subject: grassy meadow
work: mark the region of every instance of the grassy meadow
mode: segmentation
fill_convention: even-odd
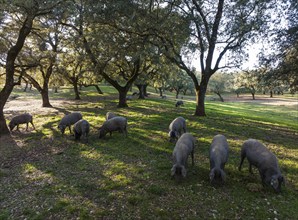
[[[82,100],[74,101],[72,90],[66,89],[50,94],[50,100],[54,107],[43,111],[40,105],[30,111],[34,116],[35,131],[29,124],[29,132],[25,132],[25,125],[20,126],[21,132],[14,132],[9,136],[0,137],[0,219],[298,219],[298,119],[297,106],[274,106],[257,103],[226,102],[206,101],[207,117],[194,117],[195,103],[191,100],[185,100],[185,104],[180,108],[174,108],[175,99],[162,99],[152,94],[149,98],[142,100],[134,99],[128,102],[129,108],[115,108],[118,100],[114,90],[107,86],[102,86],[103,95],[98,95],[92,88],[84,89],[81,94]],[[277,194],[271,189],[262,187],[258,171],[253,168],[254,174],[249,174],[247,160],[245,160],[242,172],[238,171],[241,144],[248,138],[254,138],[260,140],[278,157],[280,166],[286,181],[281,194]],[[171,121],[178,116],[186,118],[188,132],[192,133],[198,141],[195,151],[195,166],[191,166],[190,157],[186,178],[179,183],[170,178],[170,170],[172,166],[171,155],[175,144],[168,142],[168,127]],[[209,184],[209,165],[208,152],[213,136],[220,133],[227,137],[230,149],[229,160],[226,166],[227,181],[223,187],[215,187]],[[92,126],[88,142],[83,141],[76,142],[67,128],[64,138],[58,131],[57,126],[63,114],[79,110]],[[108,110],[128,118],[128,138],[124,137],[121,133],[114,132],[112,137],[108,136],[99,140],[97,130],[105,120],[105,115]],[[11,96],[17,97],[9,102],[26,101],[30,104],[41,99],[35,91],[25,93],[16,89]],[[22,104],[15,110],[7,110],[5,115],[8,121],[14,115],[22,112]]]

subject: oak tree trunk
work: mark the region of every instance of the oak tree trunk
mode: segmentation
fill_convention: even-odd
[[[40,91],[42,98],[42,107],[52,107],[52,105],[50,104],[48,92],[48,88],[43,88],[41,92]]]
[[[195,115],[198,116],[206,116],[205,109],[205,97],[207,89],[207,83],[205,82],[201,82],[199,89],[199,90],[196,91],[196,106]]]
[[[180,92],[180,91],[178,88],[176,91],[176,98],[177,100]]]
[[[6,121],[4,116],[4,112],[3,110],[7,100],[13,88],[13,86],[11,86],[4,88],[0,93],[0,125],[0,136],[4,134],[9,134],[10,132],[6,124]],[[11,87],[12,88],[8,88],[10,87]]]
[[[129,89],[120,89],[122,90],[118,90],[119,94],[119,100],[118,105],[117,107],[121,108],[125,107],[129,107],[128,106],[126,102],[126,98],[128,90]]]
[[[26,92],[29,84],[28,81],[25,81],[25,87],[23,91]]]
[[[138,84],[136,85],[139,90],[139,97],[137,98],[141,99],[145,99],[145,94],[144,85],[142,84]]]
[[[0,92],[0,136],[4,134],[8,134],[10,133],[8,127],[7,127],[4,115],[4,106],[6,103],[13,89],[14,85],[15,61],[23,46],[27,36],[30,34],[35,16],[34,13],[30,13],[26,18],[22,25],[22,26],[19,32],[18,38],[15,44],[8,50],[6,60],[6,79],[5,84],[3,88]]]
[[[158,88],[160,96],[161,96],[162,98],[163,94],[162,88]]]
[[[224,100],[220,93],[219,92],[215,92],[219,97],[221,102],[224,102]]]
[[[80,100],[81,98],[80,99],[80,94],[77,81],[74,81],[73,84],[75,95],[75,100]]]
[[[99,94],[103,94],[103,93],[99,86],[98,85],[94,85],[96,89]]]
[[[147,88],[148,85],[146,84],[143,85],[144,96],[147,97],[148,97]]]

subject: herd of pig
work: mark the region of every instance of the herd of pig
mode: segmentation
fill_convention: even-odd
[[[249,165],[249,172],[252,173],[252,165],[258,169],[262,182],[263,186],[269,185],[277,192],[281,192],[281,184],[284,183],[284,178],[281,173],[276,156],[260,142],[254,139],[248,139],[242,144],[239,169],[240,171],[245,158],[247,158]],[[169,124],[169,137],[171,142],[176,141],[176,142],[173,152],[173,166],[171,170],[171,175],[177,179],[186,178],[187,169],[187,161],[190,154],[194,166],[194,153],[196,141],[192,134],[186,132],[186,120],[182,117],[177,117]],[[209,150],[210,170],[210,174],[209,175],[211,184],[224,184],[226,176],[224,168],[228,160],[229,150],[228,141],[224,135],[218,134],[213,139]],[[87,120],[83,119],[81,113],[77,112],[72,113],[64,116],[58,124],[58,128],[63,135],[68,126],[71,133],[71,125],[73,125],[73,130],[75,138],[78,141],[82,135],[87,140],[90,128],[90,124]],[[109,111],[106,115],[106,120],[99,129],[99,138],[103,137],[109,132],[111,136],[113,131],[117,131],[122,132],[127,138],[127,120],[125,117],[119,116]],[[25,113],[12,118],[9,124],[10,131],[12,131],[16,125],[19,131],[19,124],[26,124],[26,131],[28,128],[28,123],[31,123],[34,129],[33,118],[31,114]]]

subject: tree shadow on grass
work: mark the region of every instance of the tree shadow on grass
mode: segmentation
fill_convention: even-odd
[[[12,166],[21,162],[24,156],[25,152],[24,147],[23,149],[24,144],[21,140],[18,144],[10,134],[7,135],[0,136],[0,164],[1,168],[9,168]]]
[[[56,107],[52,107],[52,108],[57,110],[57,111],[66,115],[72,113],[64,108]]]
[[[225,115],[212,115],[208,118],[200,119],[190,116],[190,111],[186,109],[179,111],[165,111],[166,116],[149,106],[150,107],[131,107],[130,111],[143,117],[127,116],[134,125],[128,132],[128,138],[124,138],[122,134],[115,132],[112,137],[98,140],[97,135],[92,135],[89,139],[89,143],[74,142],[70,134],[62,137],[55,128],[56,120],[43,124],[43,129],[36,133],[20,135],[21,139],[29,150],[19,165],[28,165],[28,171],[19,171],[19,177],[16,181],[21,181],[21,186],[28,186],[20,188],[20,193],[17,199],[21,200],[23,196],[28,198],[24,207],[17,207],[15,218],[24,215],[25,209],[32,210],[32,218],[38,217],[37,211],[42,214],[44,218],[56,217],[73,218],[79,217],[81,213],[89,213],[85,216],[115,219],[121,216],[138,216],[141,211],[151,217],[158,217],[149,210],[154,206],[163,207],[165,211],[181,207],[177,201],[177,207],[173,205],[179,198],[183,198],[183,205],[188,204],[192,209],[191,203],[202,204],[204,213],[208,207],[201,201],[210,195],[213,209],[216,198],[221,199],[226,197],[225,192],[238,196],[243,194],[236,190],[246,184],[246,179],[242,180],[242,174],[237,172],[236,162],[237,156],[227,163],[234,164],[228,169],[231,180],[224,189],[213,190],[209,183],[209,166],[207,153],[213,136],[219,132],[223,133],[228,137],[241,141],[253,136],[258,139],[264,140],[264,132],[268,130],[256,123],[246,121],[241,118],[231,119]],[[198,148],[195,153],[196,164],[188,170],[189,174],[185,182],[178,186],[170,180],[170,171],[172,164],[170,160],[172,149],[170,145],[164,138],[167,134],[167,128],[171,119],[179,115],[183,116],[190,122],[189,130],[197,137],[203,138],[202,148]],[[92,115],[100,113],[105,114],[107,110],[103,109],[81,108],[82,112]],[[126,110],[118,110],[125,116]],[[235,203],[227,203],[235,209]],[[278,134],[278,130],[274,130],[273,136]],[[250,179],[254,185],[260,183]],[[189,190],[193,190],[195,197],[193,197]],[[5,194],[4,198],[9,198],[10,194]],[[279,140],[273,137],[272,142]],[[140,199],[136,200],[136,196],[140,195]],[[158,187],[150,188],[153,184]],[[282,139],[294,137],[286,136]],[[167,193],[160,193],[163,189]],[[275,129],[270,124],[270,129]],[[232,197],[232,201],[238,200]],[[148,204],[144,210],[144,204]],[[3,190],[8,189],[7,185]],[[51,131],[50,135],[47,130]],[[12,206],[8,208],[16,208]]]
[[[37,204],[35,200],[32,202],[30,198],[34,197],[43,204],[47,206],[47,202],[52,203],[53,207],[59,206],[55,201],[62,199],[66,196],[70,199],[63,209],[67,209],[71,207],[79,211],[84,208],[81,205],[86,199],[91,201],[92,205],[84,207],[86,209],[92,209],[93,204],[97,209],[108,210],[105,208],[111,206],[121,207],[126,203],[125,199],[116,197],[113,192],[123,192],[127,191],[132,192],[128,187],[137,179],[142,180],[142,172],[146,172],[143,168],[137,167],[140,160],[146,167],[153,165],[139,158],[140,152],[136,152],[132,149],[121,153],[118,143],[123,143],[123,141],[118,142],[113,139],[120,139],[118,132],[113,137],[103,141],[96,138],[91,138],[90,144],[84,144],[75,142],[67,137],[56,136],[56,132],[50,139],[40,130],[35,133],[27,134],[20,133],[14,138],[21,138],[24,142],[26,150],[22,155],[22,160],[12,164],[14,168],[18,167],[29,166],[30,171],[19,170],[19,172],[17,180],[21,186],[27,185],[31,185],[30,189],[25,189],[19,190],[19,195],[26,195],[28,199],[26,205],[21,208],[19,206],[15,212],[15,216],[21,216],[25,209],[36,211]],[[148,150],[148,155],[160,155],[159,150],[153,149]],[[52,129],[54,122],[50,122],[43,125],[44,128]],[[46,216],[51,216],[52,210],[48,211],[40,210]],[[77,214],[69,212],[66,216],[71,217]],[[109,213],[108,216],[119,215],[119,213]],[[113,146],[109,146],[110,142],[114,142]],[[98,144],[103,146],[94,148]],[[143,145],[135,142],[137,146]],[[125,141],[130,141],[128,137]],[[77,201],[77,197],[82,198]]]

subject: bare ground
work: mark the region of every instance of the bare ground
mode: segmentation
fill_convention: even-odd
[[[298,99],[296,98],[291,98],[275,97],[271,98],[267,96],[260,96],[258,95],[254,101],[251,96],[240,96],[239,98],[235,97],[230,97],[225,99],[226,102],[244,102],[257,103],[265,105],[282,106],[296,106],[298,109]]]
[[[22,97],[20,96],[13,99],[9,100],[6,104],[4,108],[4,113],[8,120],[17,113],[17,114],[26,112],[30,112],[32,114],[44,115],[55,114],[59,114],[59,112],[68,113],[64,110],[65,106],[74,105],[78,106],[86,102],[86,100],[80,100],[54,99],[50,100],[51,105],[52,103],[53,108],[46,108],[42,107],[42,102],[34,97]],[[294,97],[290,98],[284,97],[275,97],[271,98],[267,96],[263,95],[257,95],[255,100],[252,99],[252,96],[248,95],[242,95],[238,98],[235,96],[224,97],[224,102],[237,102],[252,103],[256,103],[264,105],[279,106],[288,106],[292,108],[298,109],[298,98]],[[194,100],[194,97],[184,97],[184,100]],[[151,95],[158,97],[156,93]],[[174,97],[168,96],[170,99],[174,99]],[[217,100],[217,96],[216,99],[212,98],[213,100]],[[94,101],[93,99],[89,101]]]
[[[78,100],[68,100],[64,99],[50,100],[51,105],[53,106],[52,108],[42,107],[42,102],[41,100],[37,100],[30,97],[19,97],[14,99],[7,102],[4,108],[4,115],[5,113],[7,119],[9,119],[16,114],[24,113],[26,112],[30,113],[34,115],[36,114],[41,115],[59,114],[59,112],[67,113],[67,111],[65,111],[65,107],[68,106],[72,105],[77,105],[79,109],[79,105],[80,105],[87,102],[86,101]]]

